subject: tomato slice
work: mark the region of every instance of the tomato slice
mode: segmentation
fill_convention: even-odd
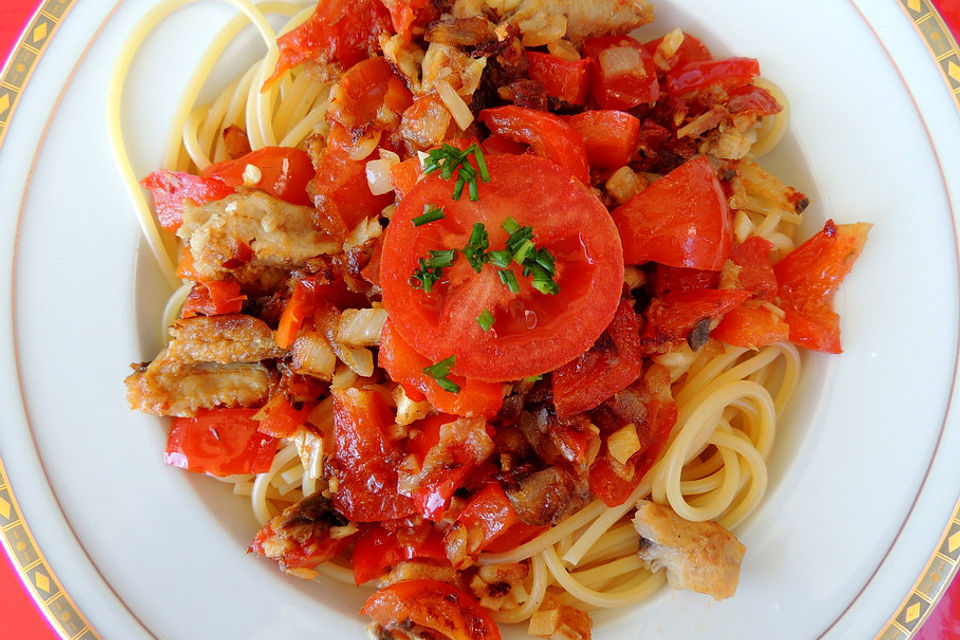
[[[489,127],[491,132],[515,141],[530,145],[535,154],[551,161],[571,174],[584,184],[590,184],[590,176],[585,147],[582,138],[573,126],[558,116],[547,112],[516,106],[502,106],[483,110],[479,116],[479,120]]]
[[[226,197],[234,192],[234,188],[217,179],[205,178],[181,171],[162,170],[151,173],[140,182],[141,186],[151,191],[154,201],[154,206],[160,226],[168,231],[175,232],[182,224],[183,202],[189,199],[197,206]]]
[[[502,404],[503,393],[501,384],[481,381],[454,375],[449,377],[451,381],[462,388],[456,394],[442,389],[435,379],[424,373],[424,369],[433,364],[429,359],[415,351],[395,332],[389,319],[381,333],[378,356],[378,364],[386,370],[390,378],[402,385],[408,397],[416,401],[425,398],[439,411],[453,415],[493,417],[498,412]]]
[[[553,164],[536,156],[502,156],[486,158],[492,181],[480,184],[478,202],[451,199],[453,184],[432,173],[414,186],[398,205],[385,237],[381,264],[382,300],[390,315],[393,328],[411,346],[434,363],[456,355],[455,374],[493,382],[519,379],[552,370],[587,350],[607,327],[618,305],[623,281],[622,251],[616,229],[605,207],[583,186]],[[474,224],[481,223],[489,234],[489,250],[503,250],[509,234],[501,227],[507,217],[532,227],[535,246],[545,248],[556,258],[557,295],[538,292],[516,264],[506,267],[514,273],[520,290],[513,294],[500,280],[497,267],[487,263],[476,273],[461,253],[429,293],[411,286],[411,278],[418,268],[418,261],[432,250],[461,250],[468,244]],[[444,207],[445,218],[416,228],[412,221],[427,205]],[[477,320],[487,310],[493,315],[494,324],[485,332]]]
[[[661,264],[656,264],[650,277],[653,296],[658,298],[670,291],[682,291],[700,289],[715,289],[719,281],[720,272],[680,267],[673,267]]]
[[[398,466],[402,459],[402,453],[387,439],[386,430],[393,421],[393,416],[383,397],[376,392],[350,388],[334,392],[334,434],[336,450],[330,464],[336,472],[337,489],[333,494],[333,502],[336,509],[352,522],[371,522],[402,518],[412,514],[415,508],[411,500],[398,492]]]
[[[612,212],[623,242],[624,258],[628,264],[638,264],[651,261],[678,267],[686,267],[707,270],[719,270],[730,254],[733,239],[731,218],[727,201],[715,169],[706,157],[700,156],[685,163],[642,191]]]
[[[624,300],[620,304],[610,325],[603,335],[591,349],[552,373],[552,389],[557,415],[561,418],[592,409],[633,382],[640,376],[642,367],[638,321],[630,300]]]
[[[191,418],[174,418],[167,444],[164,462],[183,469],[222,477],[234,474],[261,473],[270,469],[276,450],[276,439],[257,430],[259,423],[252,418],[257,409],[222,408],[198,411],[196,416]]]
[[[812,349],[832,353],[841,353],[839,319],[829,306],[837,289],[861,253],[871,225],[865,223],[838,225],[829,219],[823,229],[794,250],[774,266],[781,305],[787,313],[786,321],[790,326],[790,339],[799,345]]]
[[[209,165],[202,173],[202,178],[217,179],[232,187],[244,184],[244,175],[247,165],[253,165],[261,171],[261,178],[255,186],[275,197],[297,205],[310,206],[312,202],[306,190],[307,183],[314,177],[314,169],[308,153],[298,149],[285,147],[263,147],[238,158]]]
[[[408,621],[434,631],[451,640],[499,640],[501,636],[497,627],[487,611],[469,594],[447,583],[428,579],[422,579],[396,583],[374,593],[362,607],[361,612],[388,629]]]

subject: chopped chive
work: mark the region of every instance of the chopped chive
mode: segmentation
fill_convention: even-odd
[[[431,258],[426,261],[426,266],[433,268],[440,268],[452,266],[456,256],[456,251],[452,249],[450,250],[431,250],[430,253]]]
[[[415,227],[419,227],[424,225],[445,218],[444,208],[426,204],[424,207],[424,213],[413,218],[412,221]]]
[[[524,382],[533,383],[537,382],[543,379],[543,375],[541,374],[536,374],[538,375],[530,376],[528,377],[523,380]]]
[[[472,144],[474,157],[476,161],[481,180],[484,182],[489,182],[491,178],[480,146],[475,143]]]
[[[458,393],[461,387],[449,380],[448,376],[455,365],[456,361],[455,354],[449,357],[423,369],[424,373],[434,379],[441,388],[452,393]]]
[[[527,239],[513,252],[513,261],[522,265],[525,261],[531,250],[535,250],[535,246],[531,240]]]
[[[488,254],[490,263],[498,267],[504,268],[508,266],[512,260],[513,254],[509,251],[490,251]]]
[[[479,200],[478,187],[477,181],[474,179],[468,183],[469,195],[470,201],[475,202]]]
[[[513,293],[517,293],[521,290],[513,272],[508,269],[504,269],[497,272],[502,283],[506,285],[509,290]]]
[[[482,223],[474,223],[469,241],[462,251],[473,269],[477,273],[481,272],[483,264],[489,260],[486,250],[489,245],[489,235],[485,227]]]
[[[485,333],[493,326],[494,322],[494,318],[489,309],[485,309],[477,318],[477,321]]]
[[[463,176],[459,176],[456,182],[452,196],[453,200],[459,200],[461,196],[463,189],[465,185],[465,179]]]
[[[532,286],[540,292],[546,295],[555,295],[559,293],[559,285],[551,279],[552,280],[533,280]]]
[[[448,392],[456,394],[460,392],[461,387],[447,378],[443,377],[444,378],[437,378],[436,383],[444,390]]]
[[[513,218],[508,216],[500,226],[509,234],[513,234],[520,229],[520,225]]]

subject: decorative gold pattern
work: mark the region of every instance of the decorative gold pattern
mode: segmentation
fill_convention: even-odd
[[[72,640],[102,640],[101,636],[89,625],[50,568],[22,518],[14,496],[11,492],[5,468],[0,459],[0,540],[28,584],[33,596],[62,637]],[[960,564],[960,500],[935,552],[908,596],[875,640],[909,640],[919,628],[956,573]],[[2,72],[0,84],[0,145],[2,145],[11,118],[24,88],[33,73],[37,62],[61,23],[74,4],[75,0],[47,0],[24,33]],[[960,48],[939,14],[928,0],[899,0],[940,68],[945,81],[960,110]]]

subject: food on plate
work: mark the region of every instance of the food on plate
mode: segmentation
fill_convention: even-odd
[[[375,638],[499,639],[498,624],[525,623],[530,634],[553,638],[590,638],[592,609],[630,606],[668,584],[723,599],[734,595],[746,549],[732,532],[762,501],[779,417],[801,375],[799,349],[840,353],[840,323],[830,301],[864,246],[870,225],[828,222],[802,243],[798,232],[810,200],[756,163],[786,130],[786,100],[753,58],[717,56],[696,36],[675,28],[652,40],[629,35],[654,19],[646,0],[524,0],[508,3],[479,0],[329,0],[291,14],[278,37],[255,6],[236,1],[268,46],[265,57],[227,83],[209,105],[195,100],[227,38],[217,40],[185,94],[164,162],[136,184],[117,117],[111,133],[148,241],[175,290],[165,310],[165,348],[125,378],[130,407],[171,419],[165,462],[220,479],[249,500],[259,528],[248,548],[298,579],[330,578],[373,589],[362,608]],[[136,31],[115,72],[112,88],[117,114],[126,66],[141,35],[175,7],[164,3]]]

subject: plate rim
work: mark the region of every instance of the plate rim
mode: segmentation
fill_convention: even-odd
[[[78,640],[102,640],[102,636],[93,628],[57,577],[24,518],[0,455],[0,542],[20,578],[54,630],[63,638]],[[960,539],[960,495],[957,500],[936,545],[916,580],[897,608],[875,637],[879,639],[911,639],[922,626],[960,569],[960,558],[941,553],[955,537]],[[2,85],[0,100],[8,101],[6,109],[0,109],[0,149],[4,142],[19,101],[40,61],[60,27],[76,4],[76,0],[44,0],[37,7],[0,70]],[[936,6],[929,0],[897,0],[896,4],[910,22],[936,66],[960,116],[960,47]],[[69,87],[74,73],[86,56],[83,52],[61,90],[61,94]],[[22,382],[16,365],[18,390],[22,399]],[[871,578],[850,605],[858,600],[869,585]],[[948,420],[953,402],[945,410],[944,423]],[[91,37],[87,49],[97,39],[100,29]],[[955,375],[952,387],[952,396],[957,392],[957,379]],[[101,30],[116,10],[117,6],[104,19]],[[922,586],[932,582],[937,586],[932,591]],[[57,112],[55,108],[47,120],[48,126]],[[938,580],[930,580],[935,572]],[[41,139],[47,134],[45,126]],[[944,562],[950,568],[943,570]]]

